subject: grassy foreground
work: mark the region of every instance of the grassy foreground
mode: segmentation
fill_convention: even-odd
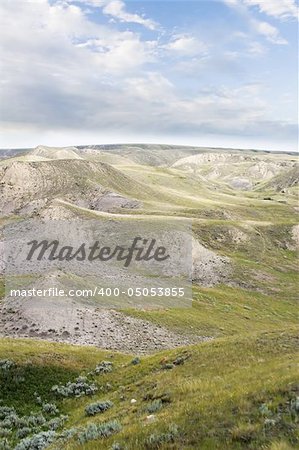
[[[1,339],[0,344],[0,359],[8,358],[16,363],[8,375],[2,370],[0,377],[1,405],[14,407],[19,415],[38,414],[41,408],[36,401],[36,393],[47,403],[55,403],[61,413],[69,417],[56,431],[56,438],[66,429],[75,428],[81,432],[81,444],[76,433],[70,438],[55,440],[50,448],[77,449],[153,449],[157,448],[186,449],[260,449],[283,450],[298,448],[296,429],[298,422],[298,398],[296,404],[296,382],[297,378],[296,355],[298,344],[295,328],[290,327],[287,331],[260,332],[245,336],[219,338],[213,341],[183,349],[167,351],[132,362],[132,356],[94,349],[26,340]],[[80,374],[84,374],[100,388],[94,395],[77,398],[61,398],[51,391],[51,386],[75,379]],[[93,423],[106,423],[117,420],[117,431],[94,439],[90,429],[82,441],[82,431]],[[91,417],[86,416],[85,407],[91,403],[110,400],[114,405],[104,413]],[[96,375],[91,371],[103,360],[113,363],[112,371]],[[14,448],[19,441],[13,429],[6,441]]]

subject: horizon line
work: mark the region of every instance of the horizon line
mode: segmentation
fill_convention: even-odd
[[[260,149],[252,147],[222,147],[205,145],[177,144],[156,143],[138,142],[118,142],[114,143],[94,144],[78,144],[80,145],[73,144],[58,146],[39,144],[33,147],[0,147],[0,151],[13,150],[33,150],[40,146],[42,147],[55,148],[59,149],[60,148],[74,147],[79,149],[91,147],[119,146],[123,146],[127,145],[132,146],[154,146],[156,145],[169,147],[194,148],[202,149],[221,150],[246,151],[262,152],[271,153],[288,153],[297,155],[299,153],[299,149],[297,150],[288,150],[268,149],[266,148]]]

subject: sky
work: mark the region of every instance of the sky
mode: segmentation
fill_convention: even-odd
[[[152,143],[279,150],[297,150],[298,127],[298,0],[213,0],[187,1],[61,0],[0,0],[0,7],[0,73],[0,96],[1,148],[26,148],[41,145],[59,146],[116,143]]]

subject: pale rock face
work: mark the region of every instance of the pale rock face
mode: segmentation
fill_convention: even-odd
[[[220,282],[223,282],[228,276],[230,271],[229,266],[229,259],[225,257],[220,256],[216,253],[206,248],[196,240],[194,238],[192,241],[192,260],[193,262],[192,279],[198,283],[203,286],[212,286]]]
[[[32,157],[36,156],[44,158],[51,160],[52,159],[83,159],[78,153],[78,151],[76,147],[51,147],[39,145],[27,155],[30,157],[31,155]]]
[[[160,350],[188,345],[197,342],[203,342],[212,338],[204,336],[187,337],[178,333],[173,332],[168,329],[154,324],[145,320],[134,318],[126,315],[119,311],[97,307],[96,302],[87,302],[84,298],[68,297],[11,297],[7,296],[4,301],[0,303],[0,335],[15,337],[29,337],[57,342],[63,342],[80,345],[94,345],[102,348],[138,354],[151,353]],[[63,273],[53,272],[39,282],[35,287],[40,289],[50,286],[59,290],[66,287],[63,282]]]
[[[276,176],[287,172],[294,167],[294,160],[282,161],[278,159],[274,161],[268,157],[264,156],[243,155],[239,153],[225,152],[220,153],[215,152],[211,153],[204,153],[185,157],[178,160],[171,167],[189,172],[208,181],[217,181],[226,182],[232,189],[247,190],[252,190],[257,182],[267,181]]]
[[[108,164],[78,159],[65,160],[29,161],[8,161],[0,166],[0,208],[3,215],[16,212],[27,215],[34,212],[39,212],[55,199],[59,198],[70,202],[75,205],[92,210],[108,211],[120,208],[138,208],[141,204],[134,199],[129,198],[105,188],[105,184],[109,183],[114,184],[116,189],[120,190],[122,186],[129,187],[133,192],[134,182],[119,171]]]

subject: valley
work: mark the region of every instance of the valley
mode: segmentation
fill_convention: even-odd
[[[192,243],[192,306],[183,308],[178,306],[151,307],[144,302],[140,307],[118,304],[113,308],[82,297],[12,298],[5,290],[5,261],[1,261],[0,340],[0,449],[146,449],[178,449],[225,450],[254,449],[289,450],[298,447],[298,379],[296,370],[298,310],[298,251],[299,247],[298,164],[296,154],[248,150],[133,144],[54,148],[39,146],[34,149],[4,151],[0,164],[1,241],[5,241],[6,226],[20,227],[29,220],[40,222],[97,221],[111,230],[117,221],[140,230],[148,222],[157,227],[170,223],[189,226]],[[80,376],[86,377],[86,384],[97,386],[93,394],[63,397],[51,390],[54,385],[65,386]],[[82,285],[81,279],[58,270],[38,279],[38,287],[46,286],[49,277],[54,288]],[[90,417],[85,414],[85,407],[96,402],[113,402],[112,408]],[[58,425],[51,424],[51,417],[35,399],[35,391],[44,403],[55,403],[60,413],[52,413]],[[35,279],[20,275],[16,281],[29,289]],[[113,368],[96,375],[95,367],[105,361]],[[30,425],[32,414],[45,416],[40,424]],[[45,445],[39,447],[32,439],[39,434]],[[19,423],[22,418],[28,431],[22,435]]]

